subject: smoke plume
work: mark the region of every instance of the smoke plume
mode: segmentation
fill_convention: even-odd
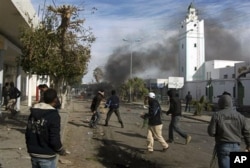
[[[144,49],[133,51],[132,56],[132,71],[133,75],[136,74],[140,74],[147,75],[143,72],[148,72],[152,69],[157,69],[155,77],[160,78],[165,78],[170,75],[176,75],[176,71],[177,65],[176,65],[178,57],[178,49],[177,36],[169,38],[166,42],[154,44],[153,48]],[[105,80],[114,83],[120,83],[126,81],[130,77],[130,73],[131,51],[129,46],[117,48],[109,58],[105,67]]]
[[[149,48],[142,50],[137,50],[133,52],[133,74],[143,74],[144,77],[147,77],[147,73],[151,70],[155,72],[152,78],[166,78],[171,75],[172,76],[178,75],[178,34],[177,34],[164,41],[163,40],[156,43]],[[223,24],[222,20],[219,20],[216,18],[204,19],[205,27],[205,61],[214,60],[231,60],[244,61],[248,58],[242,53],[241,44],[239,38],[227,27],[231,27],[229,25]],[[105,81],[111,82],[115,84],[125,82],[130,76],[130,64],[131,50],[128,46],[117,48],[109,58],[105,67]],[[222,13],[221,16],[229,16],[225,13]],[[175,29],[178,30],[178,27]]]

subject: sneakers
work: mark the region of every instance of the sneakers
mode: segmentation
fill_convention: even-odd
[[[188,135],[186,139],[186,144],[190,143],[191,139],[192,139],[191,136]]]

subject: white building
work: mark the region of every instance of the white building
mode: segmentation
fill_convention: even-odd
[[[218,102],[218,96],[222,94],[225,91],[230,93],[233,97],[238,105],[250,105],[250,96],[249,92],[250,88],[250,64],[242,61],[222,60],[213,60],[205,62],[205,51],[204,28],[204,24],[203,20],[199,21],[196,10],[191,3],[188,9],[187,17],[186,18],[181,25],[180,33],[179,38],[179,58],[180,62],[179,67],[180,77],[184,77],[185,81],[185,85],[180,91],[180,98],[184,98],[188,91],[190,91],[194,99],[199,100],[202,96],[206,96],[207,99],[211,102]]]
[[[236,63],[244,62],[242,61],[221,60],[212,60],[206,62],[197,70],[197,74],[195,73],[193,77],[195,79],[197,79],[196,75],[199,74],[199,75],[202,74],[199,80],[203,80],[218,79],[222,79],[235,78],[235,75],[234,68],[231,67],[234,67]],[[228,71],[231,71],[231,74],[228,74]]]
[[[204,21],[198,19],[197,12],[192,3],[188,6],[188,10],[186,18],[182,23],[180,28],[179,43],[179,75],[180,77],[184,77],[184,80],[187,81],[199,80],[202,78],[202,74],[198,74],[197,71],[204,63],[205,61],[205,55],[204,34]],[[193,75],[196,74],[195,76]]]
[[[32,18],[33,24],[36,25],[38,24],[38,19],[36,16],[35,11],[30,1],[31,0],[2,0],[0,7],[0,23],[1,21],[0,28],[0,89],[7,82],[13,81],[16,86],[22,93],[22,99],[24,99],[30,94],[31,96],[31,90],[34,94],[36,91],[34,86],[32,89],[28,82],[26,73],[23,72],[21,67],[17,63],[16,58],[21,55],[21,51],[20,32],[20,26],[30,26],[29,18]],[[18,111],[20,107],[20,99],[18,99],[17,106]],[[0,98],[3,96],[0,90]]]

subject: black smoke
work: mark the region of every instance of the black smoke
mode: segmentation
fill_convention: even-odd
[[[228,11],[223,11],[220,18],[208,18],[204,19],[205,35],[205,61],[214,60],[230,60],[245,61],[248,59],[246,55],[243,54],[241,45],[240,40],[235,32],[229,31],[231,26],[237,22],[231,22],[228,18]],[[157,69],[156,73],[154,74],[154,78],[166,78],[171,75],[178,75],[178,34],[176,34],[166,40],[159,39],[159,42],[152,45],[146,49],[142,50],[136,50],[133,54],[133,74],[144,74],[150,69]],[[105,67],[105,80],[114,83],[121,83],[129,79],[130,75],[130,50],[129,46],[126,46],[117,48],[110,56]],[[227,15],[227,19],[223,20]],[[178,27],[176,27],[176,31],[178,31]]]
[[[234,33],[232,33],[226,29],[219,23],[214,19],[210,19],[205,21],[205,59],[206,61],[213,60],[232,60],[243,61],[246,59],[242,51],[241,45],[239,41],[239,40]]]
[[[157,77],[163,76],[161,77],[172,75],[176,75],[177,62],[178,56],[178,50],[177,35],[171,38],[170,38],[162,43],[157,43],[146,49],[142,49],[133,51],[132,56],[132,73],[135,74],[142,73],[148,71],[151,69],[158,69],[158,72],[154,75]],[[127,46],[118,48],[114,51],[112,55],[110,55],[106,65],[105,66],[105,80],[117,84],[121,83],[127,80],[130,76],[130,71],[131,53],[130,46]]]

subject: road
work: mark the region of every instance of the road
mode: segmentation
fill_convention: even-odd
[[[77,101],[73,103],[73,109],[69,116],[69,120],[66,129],[64,139],[64,144],[71,154],[67,156],[60,157],[59,162],[59,168],[66,168],[70,167],[79,168],[85,167],[94,168],[101,168],[105,167],[110,168],[120,168],[124,167],[135,168],[203,168],[208,168],[212,154],[214,143],[214,139],[208,136],[206,131],[208,124],[200,121],[184,118],[182,119],[180,127],[193,137],[192,138],[191,144],[185,145],[185,140],[175,133],[176,142],[169,144],[170,146],[169,150],[164,153],[161,152],[162,148],[157,141],[155,144],[155,150],[153,154],[146,154],[142,153],[146,150],[146,139],[147,129],[142,127],[143,120],[138,116],[142,113],[147,111],[140,105],[136,105],[122,104],[120,108],[121,116],[124,122],[124,128],[121,128],[114,113],[112,116],[108,127],[103,126],[106,115],[105,113],[102,114],[102,118],[97,129],[92,129],[88,127],[88,122],[91,116],[89,109],[90,101]],[[163,136],[167,139],[169,121],[171,116],[163,115]],[[62,162],[66,162],[63,165]]]

